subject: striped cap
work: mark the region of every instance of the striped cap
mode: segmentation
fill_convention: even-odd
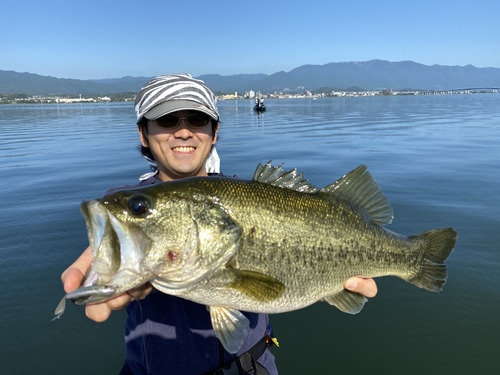
[[[181,110],[192,110],[204,112],[215,120],[219,121],[219,114],[216,104],[217,100],[214,93],[211,90],[203,81],[192,78],[189,74],[172,74],[159,76],[147,82],[141,89],[137,95],[135,101],[135,109],[138,124],[144,116],[149,120],[154,120],[166,114]]]

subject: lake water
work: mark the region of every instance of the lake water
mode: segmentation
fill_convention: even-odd
[[[433,228],[452,226],[460,233],[457,246],[447,262],[449,277],[442,294],[429,293],[394,277],[377,279],[379,292],[357,316],[347,315],[322,302],[300,311],[270,316],[281,347],[273,349],[281,374],[500,374],[500,133],[500,94],[468,95],[268,100],[265,114],[252,113],[252,101],[223,101],[219,103],[222,121],[218,147],[224,173],[250,178],[258,162],[284,163],[285,169],[298,168],[316,186],[323,187],[361,164],[365,163],[393,205],[395,218],[389,229],[407,235]],[[123,325],[126,313],[116,311],[108,321],[98,324],[86,318],[82,307],[70,304],[60,320],[52,321],[54,309],[63,295],[59,274],[87,247],[86,228],[78,207],[81,201],[101,196],[110,187],[133,183],[148,167],[136,150],[138,143],[132,103],[106,104],[32,105],[0,105],[0,161],[2,212],[0,216],[0,313],[0,374],[117,374],[124,359]]]

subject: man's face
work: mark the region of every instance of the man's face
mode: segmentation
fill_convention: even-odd
[[[213,134],[211,121],[206,125],[202,127],[192,127],[183,119],[175,128],[167,128],[161,127],[154,121],[148,121],[148,136],[146,140],[139,128],[139,132],[142,145],[151,149],[159,168],[159,178],[163,181],[187,177],[206,175],[205,163],[212,146],[216,143],[216,134]],[[195,111],[178,111],[170,114],[181,118],[185,118],[192,114],[199,113]]]

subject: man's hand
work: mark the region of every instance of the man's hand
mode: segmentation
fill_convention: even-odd
[[[106,301],[86,305],[85,310],[87,317],[97,322],[103,322],[108,318],[113,310],[119,310],[125,308],[131,301],[138,299],[144,299],[152,289],[151,285],[148,283],[122,294],[116,296]],[[68,293],[79,288],[84,280],[85,275],[92,264],[93,258],[92,252],[89,246],[74,263],[64,271],[61,277],[64,287],[65,292]]]
[[[347,280],[344,284],[344,288],[350,291],[358,293],[366,297],[371,298],[376,295],[378,291],[377,286],[374,280],[369,278],[354,277]]]

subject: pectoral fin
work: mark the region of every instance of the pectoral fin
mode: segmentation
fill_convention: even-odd
[[[233,273],[235,277],[234,281],[227,285],[231,288],[235,289],[253,299],[260,302],[267,302],[272,301],[280,297],[283,293],[285,289],[285,284],[274,278],[257,272],[233,269]]]
[[[332,305],[336,307],[343,312],[351,314],[356,314],[360,312],[364,306],[367,301],[367,298],[357,293],[346,290],[341,291],[341,292],[325,297],[325,301]]]
[[[250,322],[241,312],[237,310],[220,307],[208,306],[213,328],[217,337],[221,342],[225,349],[230,353],[237,353],[239,349],[240,349],[248,334]]]

